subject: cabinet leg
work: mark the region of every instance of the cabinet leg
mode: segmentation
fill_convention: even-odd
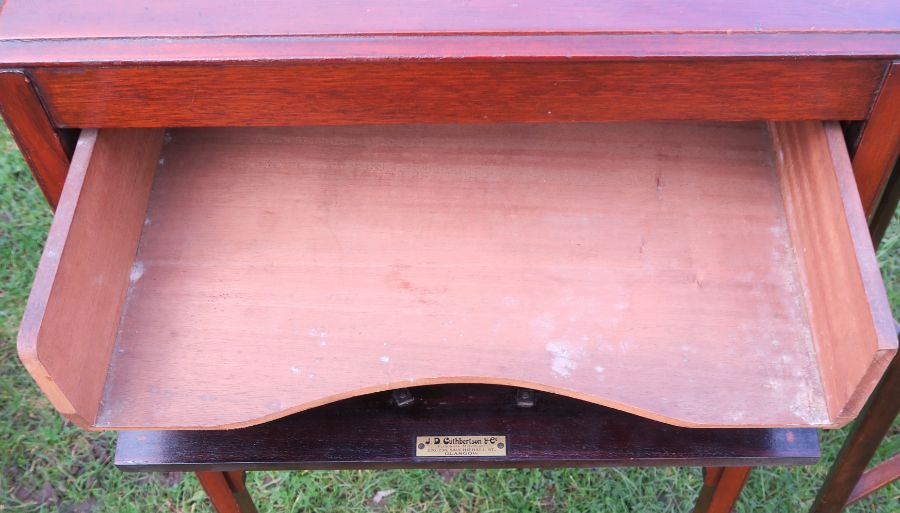
[[[891,426],[900,409],[900,358],[895,356],[847,437],[810,510],[810,513],[838,513],[843,510],[862,475]]]
[[[198,471],[196,474],[202,486],[206,492],[214,508],[217,513],[258,513],[245,486],[245,471]]]
[[[728,513],[732,511],[738,499],[751,470],[751,467],[709,467],[703,469],[704,482],[693,513]]]

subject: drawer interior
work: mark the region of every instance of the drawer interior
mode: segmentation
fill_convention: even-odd
[[[19,334],[20,357],[56,407],[78,424],[91,429],[244,427],[348,397],[400,387],[442,383],[481,383],[529,387],[597,403],[682,426],[839,426],[853,418],[896,349],[890,314],[838,126],[807,121],[802,123],[652,123],[393,126],[83,130]]]

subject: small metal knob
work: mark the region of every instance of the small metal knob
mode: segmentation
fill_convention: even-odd
[[[516,391],[516,403],[517,407],[522,408],[530,408],[534,406],[535,402],[535,391],[531,389],[519,388]]]
[[[392,391],[392,399],[396,406],[402,408],[411,405],[415,402],[415,398],[407,387],[401,389],[397,389]]]

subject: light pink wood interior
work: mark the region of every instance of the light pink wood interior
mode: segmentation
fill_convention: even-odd
[[[158,166],[96,426],[102,428],[212,428],[250,425],[352,395],[418,384],[468,382],[522,385],[567,395],[685,426],[813,426],[831,423],[766,124],[646,124],[325,127],[173,130]]]

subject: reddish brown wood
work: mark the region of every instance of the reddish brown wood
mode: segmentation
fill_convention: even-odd
[[[28,78],[23,72],[14,70],[0,70],[0,113],[13,136],[34,177],[51,207],[55,209],[60,197],[69,164],[69,157],[59,136],[49,119],[39,99]]]
[[[374,0],[367,2],[362,10],[357,2],[345,0],[272,0],[256,5],[238,2],[225,4],[208,0],[187,3],[176,0],[95,1],[87,5],[77,0],[7,0],[0,22],[0,34],[9,39],[38,39],[170,36],[188,37],[205,36],[296,35],[443,34],[640,32],[753,33],[791,32],[809,33],[848,32],[899,32],[900,22],[894,4],[888,0],[873,0],[861,4],[825,3],[808,0],[765,0],[736,4],[727,0],[696,0],[690,3],[657,1],[633,2],[599,2],[591,0],[558,0],[550,10],[542,0],[521,0],[515,3],[498,0],[462,3],[451,0],[409,3],[403,0]]]
[[[900,479],[900,454],[897,454],[889,459],[864,473],[854,488],[847,502],[847,506],[868,496],[895,481]]]
[[[443,58],[481,60],[543,60],[547,59],[644,60],[681,60],[709,58],[731,58],[752,59],[777,57],[795,59],[843,57],[895,59],[900,51],[900,36],[894,33],[845,32],[820,34],[787,33],[675,34],[668,33],[604,34],[545,34],[381,36],[351,37],[340,36],[322,37],[318,36],[205,38],[151,38],[50,40],[0,40],[0,65],[13,67],[30,66],[50,67],[75,65],[88,66],[126,64],[235,62],[396,59],[429,59],[439,55]],[[794,62],[784,62],[786,68]]]
[[[873,245],[878,248],[888,228],[891,223],[895,212],[900,202],[900,160],[895,164],[894,168],[877,207],[871,216],[870,221],[870,232],[872,237]]]
[[[900,396],[897,392],[900,388],[900,358],[894,358],[878,387],[869,399],[864,410],[848,435],[811,508],[809,513],[840,513],[853,493],[872,458],[900,411]]]
[[[514,388],[488,385],[435,385],[410,389],[416,400],[412,405],[398,409],[391,400],[391,392],[365,395],[333,403],[248,428],[229,430],[177,431],[123,431],[118,434],[115,465],[124,471],[223,470],[308,470],[380,468],[525,468],[637,466],[736,466],[811,465],[820,457],[817,433],[815,429],[705,429],[681,428],[559,395],[538,392],[535,407],[524,409],[516,406]],[[475,434],[488,433],[507,435],[510,442],[506,458],[454,458],[432,459],[415,457],[414,439],[423,433]]]
[[[406,123],[466,123],[708,119],[729,120],[859,119],[867,115],[872,96],[883,75],[884,63],[878,60],[799,60],[657,62],[511,61],[409,60],[337,62],[333,61],[280,63],[98,67],[94,68],[39,68],[32,72],[54,121],[63,127],[196,126]]]
[[[882,75],[884,62],[859,57],[891,58],[900,52],[900,26],[887,2],[868,3],[863,12],[801,0],[769,10],[769,2],[751,6],[720,5],[721,0],[694,1],[689,8],[667,2],[599,4],[583,0],[568,0],[548,10],[531,1],[523,4],[434,2],[412,6],[393,0],[366,3],[367,16],[347,15],[358,10],[354,3],[317,1],[266,3],[257,7],[168,2],[128,4],[98,2],[85,9],[68,0],[44,10],[13,0],[0,18],[0,62],[11,65],[63,68],[46,72],[39,81],[60,127],[272,125],[380,123],[698,119],[740,120],[863,119]],[[123,64],[166,66],[136,70]],[[285,18],[284,12],[303,11],[304,16]],[[669,61],[689,58],[712,58],[701,62]]]
[[[463,382],[515,384],[561,393],[680,425],[711,426],[827,425],[827,413],[765,124],[651,124],[407,126],[176,130],[164,151],[135,264],[144,270],[128,297],[98,427],[210,428],[253,424],[354,395],[414,384]],[[870,335],[857,352],[872,356]],[[819,158],[831,158],[820,146],[809,148]]]
[[[246,491],[245,480],[245,472],[238,470],[234,470],[230,471],[226,471],[225,474],[230,486],[233,491],[238,492]]]
[[[18,348],[20,358],[35,380],[57,409],[78,425],[86,427],[95,423],[125,295],[150,191],[155,164],[162,141],[162,130],[108,130],[99,138],[94,130],[83,132],[47,239],[19,331]]]
[[[847,422],[855,417],[874,388],[898,348],[892,315],[860,202],[843,136],[837,123],[820,124],[814,121],[770,124],[776,147],[776,162],[781,180],[787,214],[804,284],[806,300],[830,415],[836,422]]]
[[[746,481],[751,471],[751,467],[713,467],[704,469],[704,484],[693,513],[730,513],[734,508]]]
[[[145,220],[136,200],[129,233],[144,226],[123,316],[83,327],[37,341],[48,349],[29,361],[67,360],[60,344],[71,350],[95,328],[118,334],[110,369],[90,368],[107,387],[95,428],[212,428],[253,424],[350,396],[412,384],[470,382],[513,384],[557,392],[682,425],[721,426],[835,425],[848,420],[892,346],[879,342],[877,324],[887,299],[879,298],[872,249],[855,244],[867,234],[860,207],[843,202],[853,182],[845,149],[831,147],[821,123],[809,122],[771,144],[763,124],[654,124],[330,127],[178,130],[164,151]],[[797,261],[788,227],[830,234],[825,249],[801,239],[819,259]],[[829,325],[820,304],[803,305],[804,287],[814,296],[838,286],[846,301]],[[98,241],[119,240],[87,221],[70,225],[93,237],[71,239],[80,252],[109,253]],[[779,185],[772,151],[789,163],[777,172],[799,179]],[[57,368],[59,383],[83,375],[83,369]],[[48,322],[91,317],[58,310]],[[820,263],[836,263],[853,271],[820,273]],[[814,344],[841,357],[816,360]],[[840,333],[857,342],[851,352]],[[35,345],[32,329],[22,337]],[[782,197],[792,198],[786,215]],[[815,175],[814,189],[802,184]],[[52,280],[38,279],[42,291]]]
[[[252,502],[248,502],[249,496],[244,485],[244,471],[197,471],[196,474],[202,486],[206,492],[214,508],[217,513],[257,513]]]
[[[352,398],[246,429],[215,431],[120,431],[114,460],[117,467],[126,471],[269,470],[391,468],[482,468],[648,466],[802,465],[815,463],[819,456],[818,438],[814,429],[698,429],[680,428],[554,394],[538,393],[535,407],[524,409],[516,407],[513,388],[487,385],[442,385],[412,388],[416,401],[410,406],[398,410],[387,392]],[[431,459],[416,457],[413,441],[418,433],[503,433],[510,441],[507,457]]]
[[[705,467],[702,469],[703,477],[703,484],[693,511],[693,513],[703,513],[708,512],[714,495],[715,490],[724,472],[725,467]]]
[[[853,158],[853,166],[862,202],[867,215],[873,214],[900,153],[900,60],[890,65],[871,112],[861,132],[858,145]]]
[[[257,510],[252,500],[252,498],[246,486],[246,472],[241,470],[226,471],[226,475],[231,486],[235,498],[241,508],[242,513],[257,513]]]
[[[255,4],[223,4],[209,1],[179,2],[174,0],[129,2],[97,1],[87,6],[73,0],[10,0],[0,19],[0,61],[7,64],[114,63],[158,60],[173,62],[239,59],[249,61],[280,59],[428,58],[591,57],[620,58],[771,56],[894,56],[900,53],[900,22],[890,0],[878,0],[850,6],[804,0],[747,2],[740,5],[724,0],[617,2],[561,0],[550,9],[538,0],[511,3],[498,0],[463,3],[446,0],[412,3],[395,0],[367,1],[363,17],[356,2],[319,0],[278,0]]]

